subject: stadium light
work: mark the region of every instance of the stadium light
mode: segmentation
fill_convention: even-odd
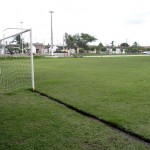
[[[51,54],[53,57],[53,33],[52,20],[52,13],[53,15],[54,11],[49,11],[50,14],[51,12]]]

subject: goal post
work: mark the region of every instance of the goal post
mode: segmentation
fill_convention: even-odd
[[[34,70],[33,53],[32,34],[32,29],[27,29],[23,31],[7,37],[0,39],[0,93],[5,93],[10,92],[21,89],[25,89],[29,88],[33,90],[35,89],[34,74]]]

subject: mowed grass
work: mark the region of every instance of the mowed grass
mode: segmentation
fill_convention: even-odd
[[[51,96],[74,106],[80,109],[90,113],[113,123],[122,128],[126,130],[131,131],[144,137],[150,139],[150,57],[129,57],[123,58],[83,58],[61,59],[53,59],[47,58],[39,59],[35,59],[35,77],[36,89]]]
[[[149,149],[149,147],[139,142],[130,139],[119,133],[117,133],[111,129],[93,120],[89,119],[70,110],[46,98],[44,98],[36,94],[29,91],[18,91],[14,93],[4,94],[0,94],[0,149],[3,150],[17,150],[21,149],[26,150],[33,149],[44,150],[42,149],[63,150],[69,149],[74,150],[85,150],[95,150],[99,149],[104,150],[104,149],[119,150],[138,150],[136,149],[144,150]]]

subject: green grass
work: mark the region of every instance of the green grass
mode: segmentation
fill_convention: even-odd
[[[30,91],[19,91],[14,93],[2,94],[0,96],[0,140],[0,149],[7,150],[14,150],[24,149],[22,150],[36,149],[40,150],[47,149],[51,149],[64,150],[68,149],[79,150],[85,149],[86,150],[109,149],[114,150],[118,149],[127,150],[145,150],[149,148],[145,145],[140,143],[134,140],[129,139],[123,135],[118,133],[103,125],[102,125],[95,121],[82,116],[72,111],[67,109],[63,106],[49,100],[49,99],[41,97],[35,93],[31,93]]]
[[[58,99],[90,113],[113,123],[120,127],[150,139],[150,91],[150,57],[129,57],[124,58],[92,58],[52,59],[48,58],[35,60],[35,75],[36,89]]]
[[[35,59],[35,76],[36,90],[40,91],[44,93],[76,107],[113,123],[120,127],[138,134],[146,138],[150,139],[150,91],[150,71],[149,67],[150,61],[150,57],[108,58],[77,58],[63,59],[53,58],[55,59],[39,57],[41,58]],[[93,149],[129,149],[133,150],[142,149],[149,149],[147,146],[136,141],[128,138],[97,122],[82,116],[58,104],[29,91],[19,91],[6,94],[0,94],[0,149]],[[10,67],[5,71],[16,73],[19,71],[14,71],[14,63],[9,66],[9,59],[6,65]],[[11,74],[9,79],[13,80],[16,75]],[[16,80],[12,85],[16,85]]]
[[[2,57],[0,55],[0,93],[4,93],[14,91],[18,89],[22,89],[30,87],[31,81],[31,71],[30,67],[31,65],[30,61],[30,57],[12,57],[14,56]]]

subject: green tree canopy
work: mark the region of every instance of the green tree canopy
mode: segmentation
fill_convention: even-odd
[[[97,51],[105,51],[105,49],[104,45],[100,42],[97,47]]]
[[[75,41],[74,36],[70,35],[66,33],[65,34],[65,41],[68,48],[68,49],[73,48],[75,48]]]
[[[90,35],[86,33],[77,34],[73,35],[73,36],[66,33],[65,36],[66,41],[65,39],[66,43],[66,44],[68,48],[81,48],[85,50],[88,50],[88,43],[93,42],[97,40],[95,37]]]
[[[132,53],[137,53],[139,50],[139,44],[136,42],[134,42],[132,46],[128,48],[128,51]]]
[[[120,46],[126,48],[130,46],[126,43],[121,43]]]

